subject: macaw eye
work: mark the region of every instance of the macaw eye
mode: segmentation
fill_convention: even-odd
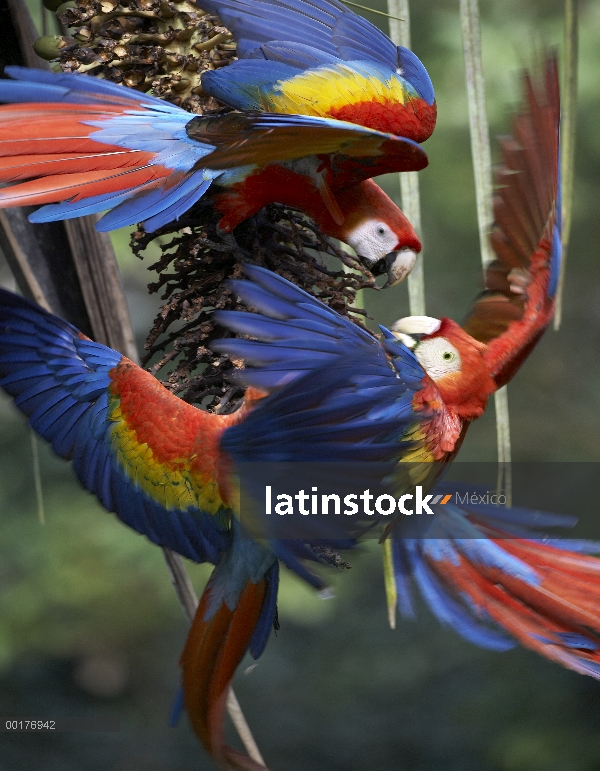
[[[448,362],[452,361],[456,358],[456,354],[450,351],[445,351],[442,355],[443,360]]]
[[[378,235],[383,236],[386,234],[386,230],[383,226],[379,226],[377,229],[377,231]]]

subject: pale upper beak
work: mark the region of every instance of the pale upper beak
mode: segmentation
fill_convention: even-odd
[[[387,280],[383,288],[387,288],[398,284],[405,280],[414,267],[417,255],[413,250],[407,249],[403,249],[399,251],[391,253],[379,260],[370,268],[372,273],[376,276],[386,274]]]
[[[409,316],[397,320],[390,328],[392,332],[408,335],[429,335],[433,334],[439,330],[442,322],[436,318],[425,316]]]

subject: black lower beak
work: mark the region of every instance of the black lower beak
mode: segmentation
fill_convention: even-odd
[[[409,249],[403,249],[397,252],[392,252],[376,262],[370,269],[373,275],[377,276],[387,274],[387,280],[383,288],[394,286],[404,281],[413,269],[416,259],[416,253]]]

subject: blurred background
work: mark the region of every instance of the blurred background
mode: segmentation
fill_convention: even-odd
[[[279,602],[281,628],[255,667],[250,660],[240,668],[234,687],[271,771],[598,771],[600,767],[600,683],[564,670],[520,648],[504,654],[481,651],[439,625],[421,605],[417,622],[401,622],[394,632],[387,627],[379,548],[373,542],[351,557],[352,569],[330,574],[337,598],[325,602],[285,574]],[[187,630],[159,550],[108,515],[77,483],[69,466],[40,445],[46,518],[41,526],[36,516],[30,432],[4,395],[0,399],[0,716],[112,715],[121,719],[120,732],[42,735],[0,733],[0,771],[41,768],[45,771],[199,771],[212,768],[184,719],[178,728],[168,728],[168,716],[179,678],[177,662]],[[600,87],[600,3],[580,1],[580,72],[575,205],[562,330],[548,333],[509,388],[514,459],[518,461],[600,461]],[[428,315],[462,318],[481,283],[463,65],[457,0],[420,0],[412,3],[413,47],[428,68],[437,92],[439,114],[438,127],[426,146],[431,165],[421,175]],[[508,129],[510,112],[520,97],[518,70],[546,45],[562,45],[562,2],[558,0],[485,0],[481,4],[486,83],[493,136]],[[115,240],[140,346],[160,301],[147,293],[148,266],[128,254],[128,233],[116,233]],[[464,460],[495,460],[495,420],[492,410],[471,428],[460,457]],[[368,310],[382,324],[409,313],[405,286],[366,297]],[[189,565],[199,591],[209,572],[205,568]],[[398,198],[397,176],[383,180],[388,192]],[[6,266],[0,262],[0,283],[12,286]],[[382,0],[369,0],[382,11]]]

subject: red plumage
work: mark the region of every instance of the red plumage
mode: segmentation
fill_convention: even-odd
[[[259,583],[247,582],[233,611],[223,602],[210,620],[205,620],[211,601],[211,582],[206,588],[201,599],[180,660],[183,676],[186,710],[196,733],[206,749],[216,761],[225,767],[242,771],[265,771],[265,767],[254,762],[247,756],[224,744],[223,735],[225,705],[230,684],[236,669],[249,644],[260,614],[266,591],[266,581],[264,577]]]
[[[437,115],[437,105],[434,101],[431,105],[421,99],[402,104],[395,102],[387,102],[383,103],[374,98],[368,101],[360,101],[338,107],[330,107],[327,112],[328,117],[339,120],[347,121],[386,133],[391,133],[399,136],[408,137],[418,142],[423,142],[430,137],[435,127]]]

